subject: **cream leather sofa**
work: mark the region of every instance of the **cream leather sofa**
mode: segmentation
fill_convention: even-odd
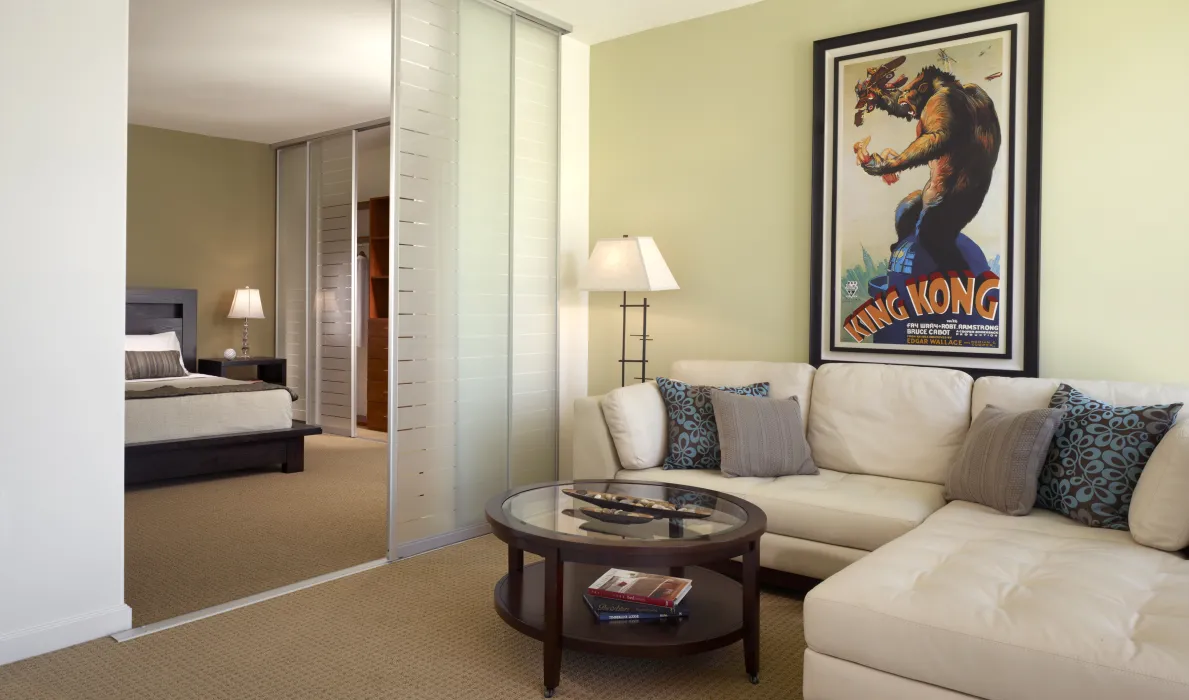
[[[684,361],[673,364],[669,377],[694,384],[733,385],[769,381],[771,396],[799,398],[819,475],[772,478],[727,478],[715,470],[662,470],[668,421],[655,384],[632,385],[599,397],[580,399],[575,405],[574,478],[658,481],[706,487],[744,497],[766,510],[769,531],[761,542],[761,565],[823,580],[805,599],[805,700],[1090,699],[1137,700],[1189,699],[1189,564],[1182,555],[1139,545],[1128,532],[1089,528],[1042,509],[1015,519],[979,505],[943,500],[944,479],[963,442],[973,415],[989,404],[1015,410],[1045,407],[1059,380],[972,378],[953,370],[877,365],[827,365],[818,370],[806,364],[784,363]],[[1092,381],[1067,381],[1085,393],[1120,406],[1189,400],[1189,387]],[[1178,493],[1142,477],[1131,512],[1132,529],[1159,543],[1162,523],[1144,517],[1154,500],[1176,498],[1189,507],[1189,480],[1181,480]],[[1181,421],[1151,457],[1189,466],[1189,421]]]

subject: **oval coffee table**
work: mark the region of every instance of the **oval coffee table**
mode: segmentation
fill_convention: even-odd
[[[704,652],[743,640],[746,672],[753,683],[759,682],[759,541],[766,528],[766,516],[760,508],[742,499],[710,490],[662,483],[605,480],[549,483],[519,488],[488,500],[485,514],[496,536],[508,544],[508,573],[495,586],[495,608],[502,619],[519,632],[544,642],[544,697],[551,697],[559,683],[562,649],[649,658],[672,657]],[[687,620],[648,623],[599,623],[586,605],[581,594],[610,567],[682,576],[695,582],[684,601],[690,610]],[[591,505],[562,493],[565,487],[669,501],[677,506],[694,505],[714,510],[707,519],[662,519],[642,524],[620,525],[597,521],[579,511]],[[743,584],[722,574],[697,565],[724,562],[739,555],[743,562]],[[524,551],[541,555],[545,560],[525,567]]]

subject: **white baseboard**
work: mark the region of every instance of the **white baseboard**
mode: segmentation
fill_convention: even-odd
[[[132,621],[132,612],[129,606],[121,604],[116,606],[7,633],[0,634],[0,666],[9,663],[110,635],[116,632],[129,629]]]

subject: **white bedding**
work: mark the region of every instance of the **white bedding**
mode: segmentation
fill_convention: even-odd
[[[148,399],[125,400],[125,444],[204,437],[232,433],[282,429],[292,427],[292,399],[287,391],[277,390]],[[245,382],[200,374],[191,374],[186,377],[126,381],[126,391],[146,390],[161,386],[200,386],[224,384],[240,384]]]

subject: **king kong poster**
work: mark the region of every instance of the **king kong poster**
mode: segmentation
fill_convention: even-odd
[[[1029,77],[1020,74],[1024,30],[1040,28],[1010,17],[1002,21],[970,22],[943,29],[835,50],[821,68],[829,73],[822,115],[829,138],[818,138],[824,160],[821,229],[820,348],[831,359],[853,359],[862,352],[917,363],[1028,372],[1020,356],[1028,354],[1019,315],[1027,312],[1013,297],[1025,291],[1015,277],[1032,273],[1023,244],[1031,234],[1021,206],[1026,195],[1027,160],[1015,149],[1025,135],[1019,108]]]

